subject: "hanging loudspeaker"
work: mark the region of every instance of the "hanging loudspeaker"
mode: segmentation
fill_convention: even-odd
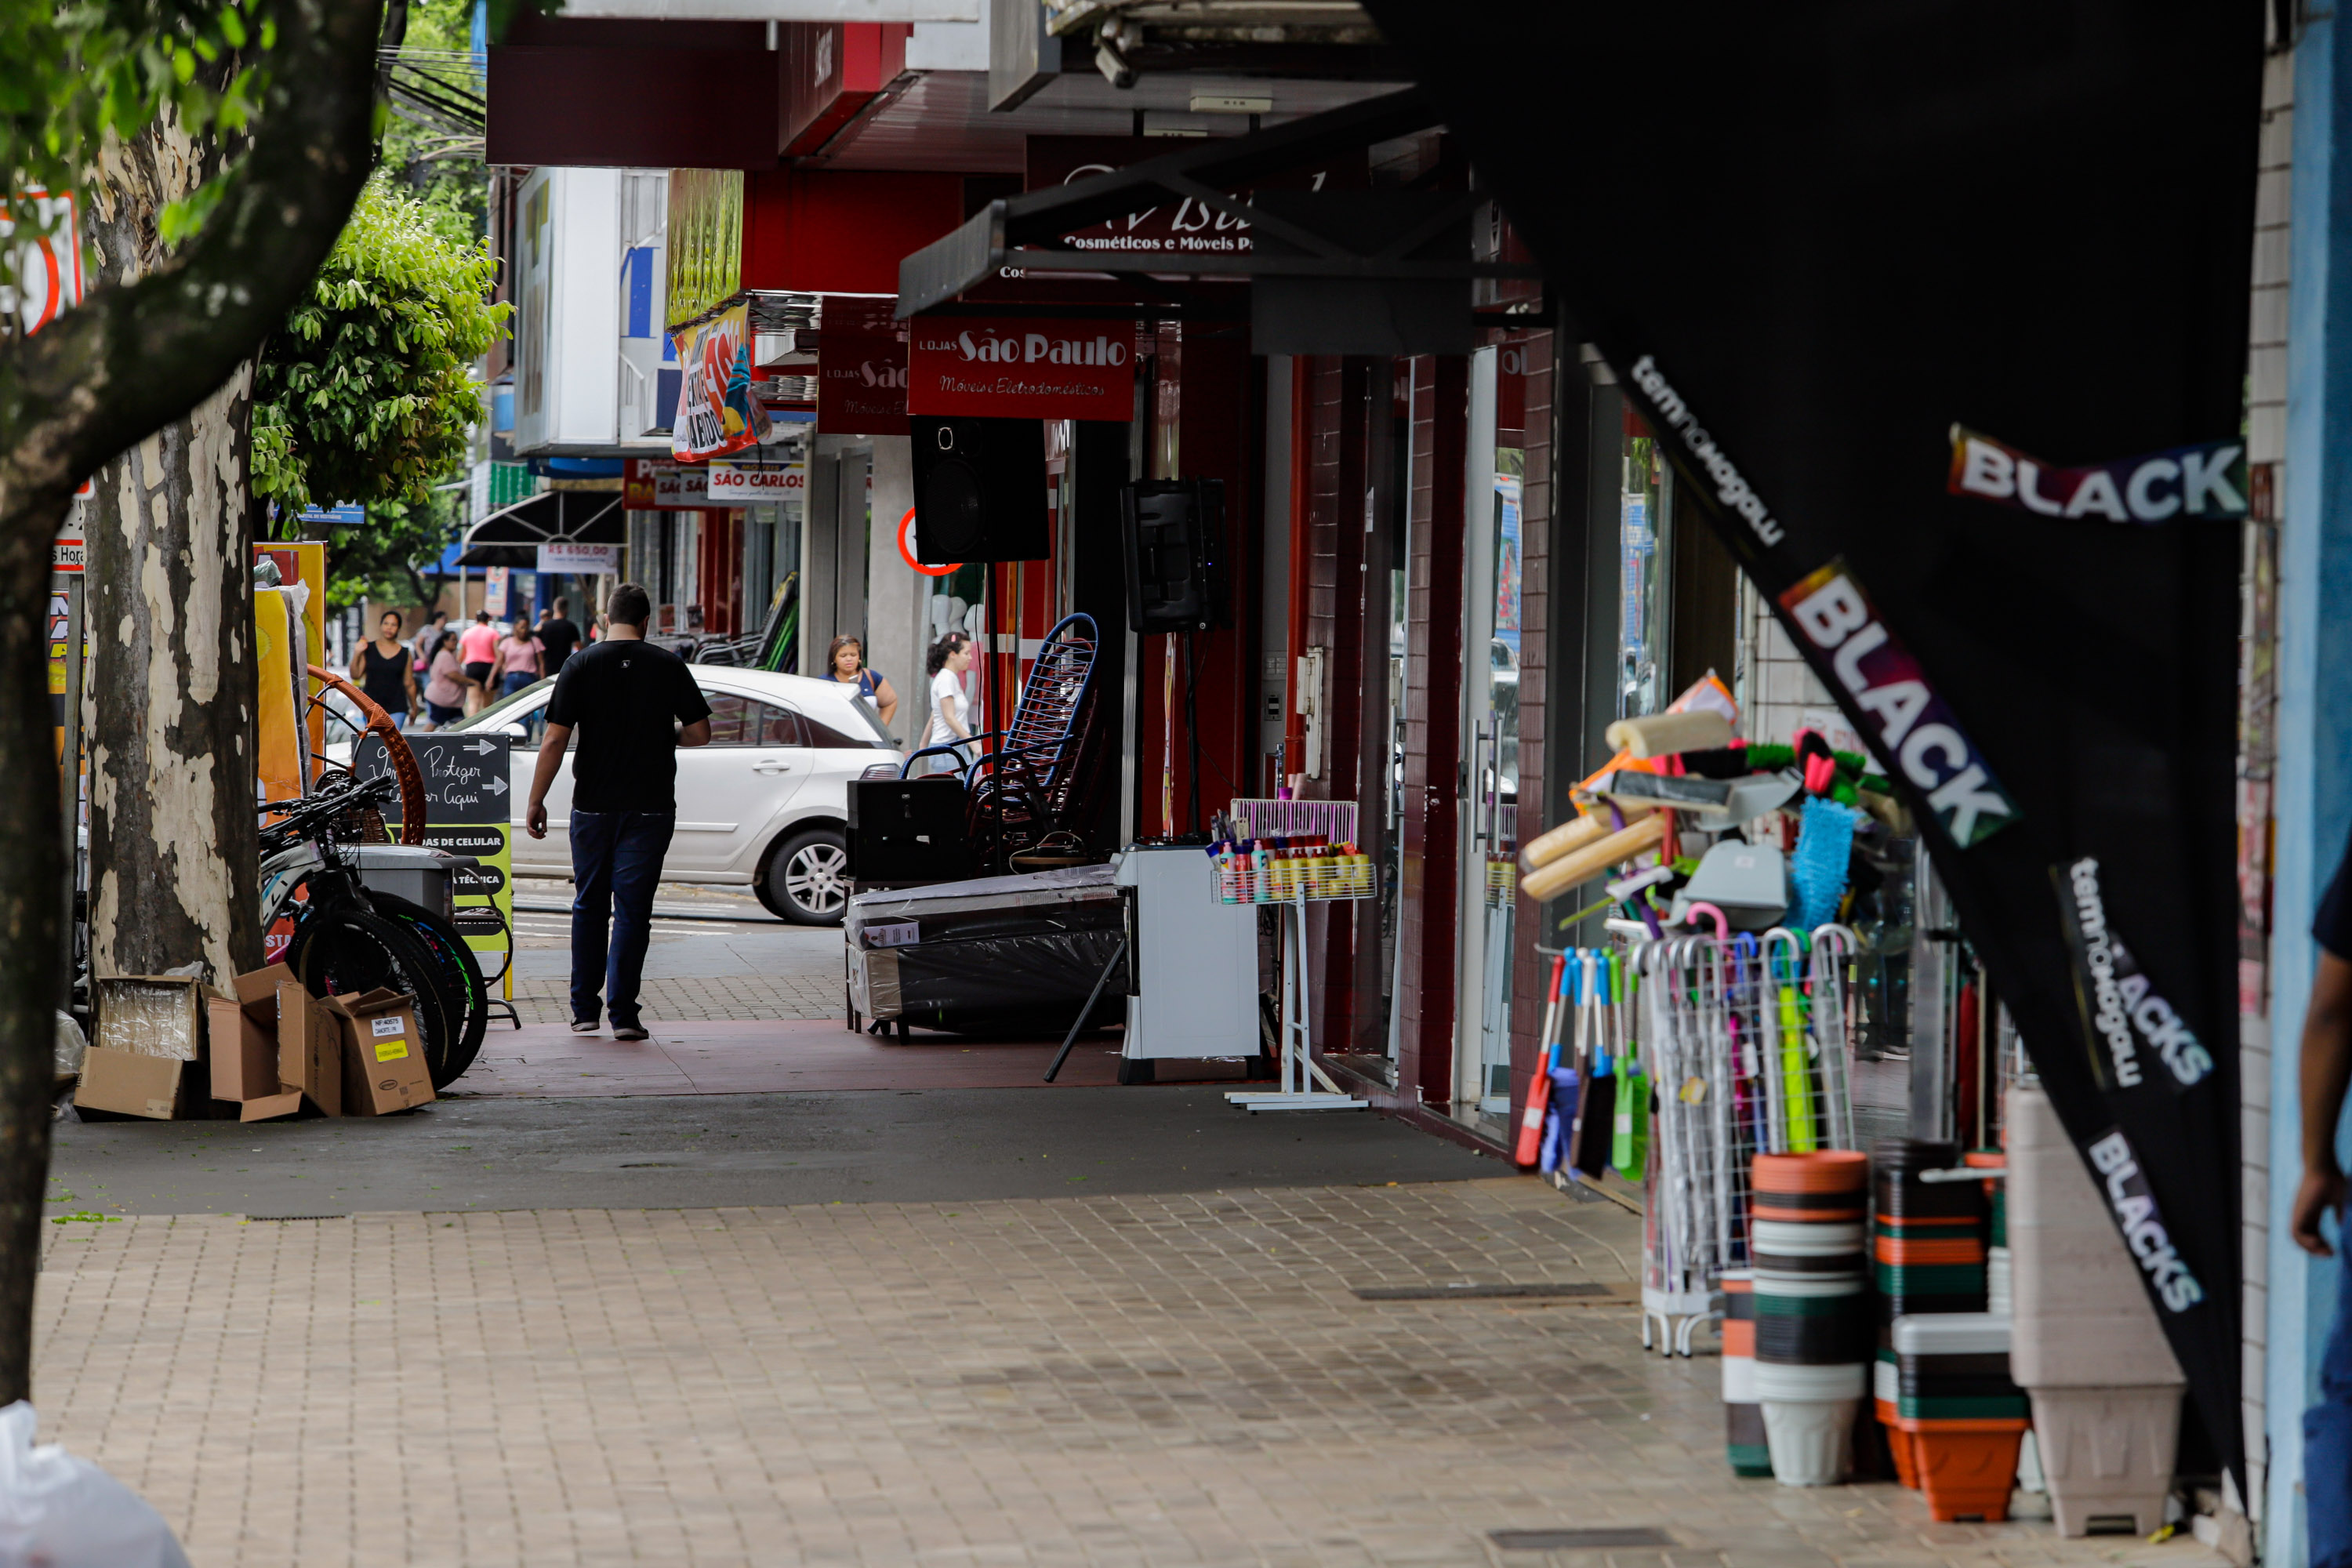
[[[914,416],[910,421],[916,504],[914,557],[928,565],[1045,559],[1049,552],[1043,422],[1034,419]]]
[[[1231,624],[1223,563],[1223,482],[1214,479],[1174,481],[1134,480],[1124,489],[1122,508],[1130,629],[1147,634],[1200,630]]]

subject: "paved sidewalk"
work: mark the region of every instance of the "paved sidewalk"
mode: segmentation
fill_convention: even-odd
[[[671,1021],[845,1019],[843,935],[838,928],[790,925],[767,914],[747,890],[664,882],[656,892],[656,910],[701,912],[705,919],[655,917],[640,999],[647,1018]],[[572,1016],[569,1003],[569,914],[553,911],[569,903],[572,889],[567,881],[539,878],[518,878],[518,900],[532,908],[516,914],[515,1006],[524,1024],[568,1025]]]
[[[639,997],[645,1018],[660,1021],[831,1021],[837,1029],[846,1025],[843,983],[837,974],[774,973],[687,977],[652,976],[644,981]],[[513,1003],[524,1025],[567,1026],[571,1019],[568,975],[535,974],[518,969]],[[493,1023],[491,1039],[495,1041],[504,1024]]]
[[[104,1463],[163,1510],[202,1568],[355,1563],[1570,1564],[1580,1568],[1983,1568],[2116,1561],[2200,1568],[2219,1562],[2194,1545],[2056,1542],[2046,1524],[1932,1526],[1917,1499],[1886,1484],[1800,1492],[1727,1475],[1716,1362],[1645,1359],[1630,1307],[1639,1222],[1609,1205],[1571,1205],[1530,1179],[1432,1184],[768,1209],[379,1215],[289,1224],[163,1216],[54,1227],[40,1297],[37,1388],[46,1434]],[[1360,1300],[1354,1286],[1596,1281],[1613,1292],[1602,1304]],[[1655,1525],[1675,1549],[1547,1555],[1496,1549],[1495,1529]]]
[[[910,1043],[846,1030],[840,1019],[665,1022],[648,1009],[649,1039],[634,1042],[572,1034],[567,1025],[531,1025],[517,1030],[493,1024],[477,1062],[449,1088],[450,1095],[591,1098],[615,1096],[762,1093],[809,1090],[1021,1088],[1041,1085],[1059,1042],[1003,1042],[917,1032]],[[1117,1082],[1119,1041],[1099,1036],[1077,1041],[1055,1082],[1060,1087],[1098,1087]],[[1181,1064],[1197,1077],[1244,1078],[1246,1064]]]

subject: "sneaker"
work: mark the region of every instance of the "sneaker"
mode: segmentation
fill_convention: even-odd
[[[648,1038],[648,1031],[639,1024],[624,1025],[616,1024],[614,1028],[614,1038],[622,1041],[641,1041]]]
[[[602,1025],[594,1020],[574,1020],[570,1026],[572,1032],[577,1035],[593,1035],[601,1032]]]

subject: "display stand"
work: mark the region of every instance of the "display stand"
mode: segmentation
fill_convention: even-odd
[[[1369,1109],[1368,1102],[1346,1093],[1313,1058],[1306,962],[1307,909],[1310,900],[1302,895],[1278,906],[1282,942],[1281,973],[1281,1048],[1277,1090],[1238,1090],[1226,1093],[1228,1102],[1255,1113],[1266,1110],[1341,1110]],[[1348,901],[1320,898],[1313,902]],[[1325,1086],[1320,1091],[1311,1087],[1317,1081]]]
[[[1280,1047],[1278,1089],[1228,1091],[1228,1102],[1255,1113],[1263,1110],[1339,1110],[1369,1109],[1368,1102],[1348,1093],[1313,1058],[1307,963],[1307,911],[1310,904],[1357,901],[1377,896],[1373,889],[1338,891],[1328,889],[1311,890],[1302,882],[1286,900],[1264,899],[1251,887],[1242,902],[1277,907],[1280,939]],[[1237,798],[1231,802],[1229,816],[1238,833],[1254,838],[1318,835],[1335,843],[1352,843],[1356,837],[1357,807],[1353,802]]]

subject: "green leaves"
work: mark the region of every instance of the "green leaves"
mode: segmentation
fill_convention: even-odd
[[[304,303],[273,339],[257,372],[254,424],[253,489],[289,510],[314,501],[427,502],[442,477],[463,470],[469,437],[484,410],[472,367],[504,330],[511,307],[487,301],[497,270],[486,243],[456,244],[437,231],[434,214],[378,179],[370,184]]]
[[[193,138],[241,130],[248,123],[263,88],[257,76],[276,39],[266,0],[0,0],[0,159],[12,179],[0,205],[20,226],[37,226],[43,220],[22,192],[76,188],[96,163],[108,132],[128,140],[166,112]],[[251,50],[257,18],[261,47]]]

